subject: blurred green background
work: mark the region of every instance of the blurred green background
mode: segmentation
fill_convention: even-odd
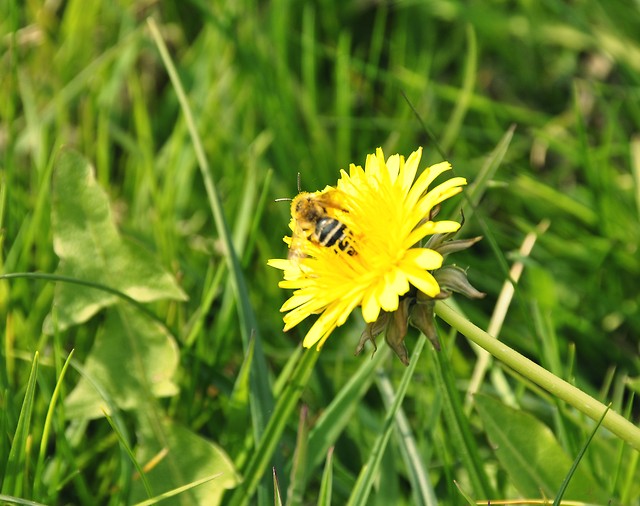
[[[455,218],[454,205],[461,204],[467,217],[462,236],[484,235],[484,240],[454,260],[487,297],[481,301],[456,300],[475,324],[486,329],[500,290],[524,237],[542,222],[549,223],[528,258],[500,339],[620,411],[639,417],[630,392],[638,388],[640,329],[640,4],[636,1],[328,1],[68,1],[4,0],[0,5],[0,261],[3,273],[56,271],[51,222],[51,178],[61,146],[73,147],[94,165],[97,182],[106,191],[119,232],[152,254],[175,278],[189,300],[153,303],[149,307],[175,331],[180,355],[175,377],[178,392],[159,402],[167,418],[220,445],[241,473],[253,446],[246,398],[237,426],[228,403],[245,362],[242,315],[250,303],[266,360],[265,384],[278,400],[277,383],[309,324],[283,334],[280,307],[289,294],[277,287],[280,273],[265,266],[268,258],[284,258],[289,208],[274,198],[295,196],[298,172],[303,190],[315,190],[336,182],[339,170],[363,161],[376,147],[406,155],[424,145],[423,166],[448,158],[457,173],[483,189],[480,202],[464,200],[446,205],[441,215]],[[3,411],[0,460],[7,462],[34,351],[42,356],[32,424],[39,435],[57,376],[47,358],[75,347],[75,359],[82,365],[106,323],[102,314],[53,338],[41,331],[54,299],[53,283],[23,278],[0,281],[0,322],[4,343],[0,356],[0,407]],[[76,504],[129,500],[117,438],[103,419],[80,428],[61,417],[53,428],[47,460],[79,458],[78,473],[88,476],[82,487],[69,473],[37,475],[46,485],[40,489],[25,476],[24,496],[47,503]],[[465,480],[433,402],[440,395],[431,380],[434,351],[425,350],[404,405],[441,504],[462,504],[452,479]],[[146,21],[155,19],[186,92],[248,288],[248,299],[237,295],[227,277],[224,244],[210,208],[185,116]],[[369,356],[352,357],[363,325],[357,314],[326,343],[301,401],[308,405],[311,426]],[[334,504],[344,503],[385,413],[379,392],[373,387],[353,407],[357,412],[336,441]],[[618,476],[596,459],[590,471],[619,504],[639,504],[631,465],[613,440],[604,452],[618,463]],[[498,499],[513,497],[509,481],[496,463],[476,417],[468,418]],[[449,342],[449,362],[462,396],[477,356],[462,337]],[[516,378],[509,378],[522,404],[559,432],[555,402],[526,390]],[[288,483],[298,415],[289,418],[276,451],[281,479]],[[400,465],[398,480],[370,504],[415,502]],[[397,385],[405,366],[388,356],[380,366]],[[315,470],[302,502],[315,502],[320,476]],[[59,442],[72,425],[84,441],[67,447]],[[70,392],[80,376],[70,371],[62,389]],[[134,446],[138,424],[124,416]],[[265,501],[269,480],[250,501]],[[408,335],[410,352],[418,334]],[[113,486],[121,492],[109,500]]]

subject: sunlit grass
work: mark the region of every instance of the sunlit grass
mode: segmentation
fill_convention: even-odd
[[[460,237],[484,236],[484,240],[455,258],[475,286],[489,295],[481,302],[455,298],[457,314],[442,313],[460,332],[499,328],[499,340],[603,404],[637,426],[640,317],[637,284],[640,277],[640,191],[638,133],[640,129],[640,12],[630,2],[465,2],[441,0],[423,3],[208,3],[0,2],[0,267],[0,314],[0,503],[121,504],[172,498],[167,503],[273,504],[274,469],[283,504],[462,504],[468,496],[478,501],[552,498],[595,429],[600,411],[584,416],[564,394],[556,395],[485,354],[440,319],[440,354],[415,333],[407,336],[411,368],[405,368],[380,340],[376,355],[352,356],[364,324],[357,314],[333,333],[320,354],[299,347],[308,325],[284,334],[280,306],[289,295],[277,287],[279,276],[265,261],[285,255],[289,206],[272,200],[295,195],[298,171],[303,191],[336,183],[340,171],[380,146],[388,153],[408,153],[424,145],[423,167],[446,158],[470,184],[460,201],[466,220]],[[138,270],[111,279],[65,272],[108,298],[102,287],[122,292],[88,319],[76,318],[63,331],[61,323],[72,306],[56,307],[60,291],[84,294],[58,277],[56,198],[66,195],[54,184],[64,146],[92,165],[118,234],[178,285],[189,298],[140,298],[127,283],[147,288],[153,278]],[[603,504],[640,505],[637,443],[604,420],[579,463],[563,499]],[[146,375],[160,348],[124,349],[130,343],[155,343],[176,350],[160,392]],[[96,233],[95,248],[81,247],[87,261],[110,261],[115,254],[104,234]],[[513,263],[524,268],[511,297],[498,299]],[[544,461],[534,458],[544,437],[553,457],[553,473],[538,472]],[[96,351],[122,341],[122,350],[96,357]],[[78,390],[93,382],[98,393],[83,390],[87,404],[77,402]],[[525,255],[520,246],[532,232],[537,241]],[[442,218],[460,219],[452,204],[441,211]],[[537,438],[519,438],[524,427]]]

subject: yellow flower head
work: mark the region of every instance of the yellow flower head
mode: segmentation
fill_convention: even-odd
[[[412,153],[406,161],[402,155],[392,155],[386,162],[381,148],[374,153],[367,156],[365,168],[351,164],[348,175],[343,169],[336,187],[328,187],[319,192],[301,194],[292,201],[291,238],[284,238],[290,249],[289,260],[271,259],[268,264],[284,271],[284,279],[278,286],[295,291],[282,307],[286,332],[312,314],[320,315],[305,337],[303,344],[307,348],[317,344],[319,349],[335,328],[342,325],[357,306],[361,306],[364,320],[369,323],[376,322],[381,311],[392,312],[398,310],[400,297],[409,291],[412,285],[430,298],[440,294],[440,287],[430,271],[441,267],[443,258],[437,251],[419,246],[427,235],[455,232],[461,225],[454,221],[430,221],[431,211],[436,205],[460,192],[467,180],[456,176],[428,191],[429,186],[438,175],[452,168],[448,162],[442,162],[427,168],[416,178],[422,152],[421,148]]]

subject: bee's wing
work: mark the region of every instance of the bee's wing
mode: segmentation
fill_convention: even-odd
[[[333,218],[337,214],[333,211],[337,211],[345,213],[348,212],[345,208],[346,204],[346,195],[338,189],[332,188],[328,190],[326,190],[317,197],[322,206],[327,210],[327,214]]]

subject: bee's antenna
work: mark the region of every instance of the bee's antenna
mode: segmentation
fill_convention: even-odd
[[[297,174],[297,183],[298,193],[301,193],[301,175],[299,171]],[[287,201],[291,201],[294,199],[290,198],[279,198],[274,200],[276,201],[275,202]]]

